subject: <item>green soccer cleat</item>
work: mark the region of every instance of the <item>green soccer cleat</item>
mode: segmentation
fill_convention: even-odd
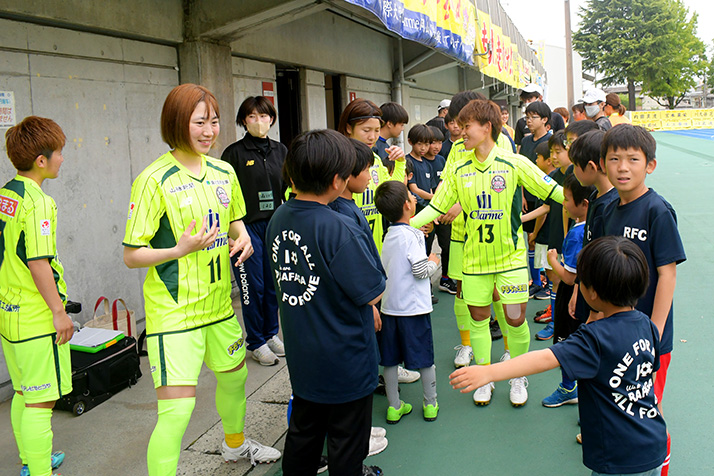
[[[404,402],[400,400],[400,408],[396,409],[390,406],[388,407],[387,411],[387,415],[386,419],[388,424],[395,424],[399,422],[404,415],[411,413],[412,409],[412,405]]]
[[[435,405],[423,405],[423,414],[424,420],[428,422],[432,422],[436,420],[438,415],[439,409],[438,401]]]

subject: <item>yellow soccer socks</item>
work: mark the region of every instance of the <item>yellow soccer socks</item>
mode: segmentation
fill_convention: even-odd
[[[195,396],[190,398],[164,399],[158,399],[158,420],[149,442],[147,453],[148,476],[175,476],[181,449],[181,441],[187,427],[196,402]]]

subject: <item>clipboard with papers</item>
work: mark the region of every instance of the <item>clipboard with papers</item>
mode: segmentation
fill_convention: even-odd
[[[104,329],[98,328],[86,327],[75,333],[69,342],[71,350],[88,353],[95,353],[108,347],[116,343],[125,337],[122,331]]]

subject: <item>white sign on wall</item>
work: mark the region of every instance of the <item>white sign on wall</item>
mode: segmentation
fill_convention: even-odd
[[[8,128],[16,125],[14,91],[0,91],[0,128]]]

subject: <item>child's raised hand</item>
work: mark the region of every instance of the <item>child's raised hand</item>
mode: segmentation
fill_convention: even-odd
[[[488,365],[471,365],[473,366],[463,367],[450,374],[450,384],[453,389],[460,390],[461,393],[467,393],[475,390],[491,381],[488,371],[490,370]]]
[[[436,254],[432,253],[431,253],[428,258],[428,260],[433,262],[437,264],[438,265],[440,261],[439,257]]]

